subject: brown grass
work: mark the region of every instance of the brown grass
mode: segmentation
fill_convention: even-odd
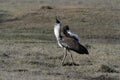
[[[55,79],[59,80],[63,79],[64,80],[69,79],[73,79],[77,80],[82,79],[92,80],[97,80],[98,77],[100,77],[100,80],[105,80],[103,79],[109,80],[110,78],[113,79],[118,80],[120,76],[119,75],[120,64],[119,61],[119,55],[118,53],[120,50],[118,49],[119,45],[115,45],[111,44],[107,45],[108,44],[94,44],[90,45],[93,47],[90,49],[89,48],[90,55],[86,56],[87,55],[80,55],[73,52],[73,56],[77,64],[80,64],[77,66],[69,66],[67,65],[63,67],[60,63],[62,58],[63,51],[64,50],[58,47],[57,47],[56,43],[7,43],[9,42],[0,45],[0,50],[1,54],[0,57],[1,57],[0,61],[1,67],[0,65],[1,73],[1,78],[6,80],[8,79],[12,80],[13,78],[19,80],[23,79],[27,80],[27,79],[31,80],[36,79],[48,79],[52,80]],[[67,57],[66,63],[72,62],[69,54]],[[114,46],[114,50],[113,48]]]
[[[112,5],[105,0],[103,4],[102,1],[94,2],[93,0],[86,2],[82,0],[80,1],[70,1],[64,0],[56,2],[56,1],[53,2],[49,0],[44,1],[40,0],[14,0],[8,1],[10,0],[2,1],[0,3],[0,80],[57,80],[120,80],[120,53],[119,55],[120,49],[120,30],[119,26],[120,20],[120,16],[119,5],[112,6],[120,2],[116,0],[112,1]],[[71,59],[69,54],[66,60],[66,65],[62,66],[60,63],[63,56],[63,49],[58,47],[58,46],[53,33],[53,26],[55,22],[55,16],[58,16],[62,22],[63,26],[67,24],[70,25],[70,29],[76,33],[81,37],[81,44],[85,45],[88,48],[90,55],[80,55],[76,53],[72,52],[74,58],[77,65],[75,66],[71,65]]]

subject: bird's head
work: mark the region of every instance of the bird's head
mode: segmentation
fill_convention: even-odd
[[[59,25],[60,22],[58,18],[56,16],[56,23],[58,23]]]

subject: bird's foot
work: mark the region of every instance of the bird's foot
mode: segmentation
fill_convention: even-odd
[[[79,66],[79,64],[72,62],[74,63],[62,63],[62,66]]]
[[[74,62],[72,62],[72,65],[74,66],[78,66],[80,65]]]

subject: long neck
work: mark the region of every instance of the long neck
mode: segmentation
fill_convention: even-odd
[[[70,37],[70,36],[67,31],[67,29],[66,31],[64,28],[63,33],[66,37]]]
[[[54,33],[57,40],[58,41],[62,38],[61,33],[61,24],[60,23],[56,23],[54,26]]]

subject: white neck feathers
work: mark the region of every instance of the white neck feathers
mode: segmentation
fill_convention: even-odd
[[[60,37],[61,35],[61,27],[60,23],[56,23],[54,26],[54,33],[57,40],[57,41],[61,39]]]

